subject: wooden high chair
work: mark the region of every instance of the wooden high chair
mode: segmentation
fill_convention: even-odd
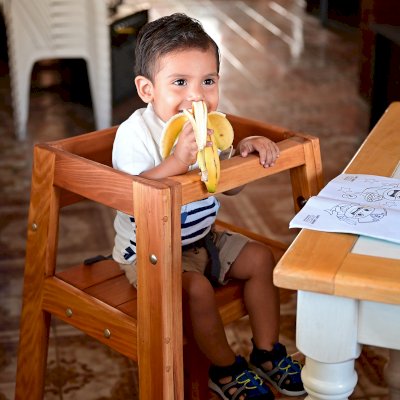
[[[15,398],[21,400],[39,400],[43,397],[50,319],[54,315],[138,363],[140,399],[183,399],[185,385],[185,399],[207,399],[207,365],[190,338],[184,338],[182,324],[180,210],[182,205],[208,196],[197,171],[158,181],[149,180],[114,170],[111,166],[111,151],[116,129],[112,128],[35,146],[28,228],[26,261]],[[60,208],[88,199],[135,216],[138,233],[137,249],[139,282],[137,292],[129,283],[117,264],[112,261],[102,261],[89,266],[77,265],[61,272],[56,270],[59,217]],[[251,155],[246,158],[236,157],[222,162],[218,193],[282,171],[290,170],[294,206],[297,211],[304,200],[317,193],[322,186],[322,171],[318,138],[293,132],[277,127],[235,116],[228,116],[235,130],[235,144],[247,135],[264,135],[278,143],[281,154],[274,167],[264,169],[259,164],[258,155]],[[241,296],[241,285],[235,282],[216,290],[216,299],[225,325],[247,314]],[[260,236],[238,230],[269,245],[278,259],[287,246]]]

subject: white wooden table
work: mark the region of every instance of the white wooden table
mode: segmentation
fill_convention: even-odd
[[[400,246],[381,241],[355,235],[320,232],[303,229],[278,264],[274,273],[274,283],[280,287],[298,290],[297,315],[297,348],[307,356],[302,378],[310,399],[339,400],[348,398],[356,386],[357,376],[354,365],[363,344],[378,346],[390,349],[390,360],[385,369],[385,377],[389,388],[391,399],[400,399]],[[344,172],[400,177],[400,103],[393,102],[366,139]]]

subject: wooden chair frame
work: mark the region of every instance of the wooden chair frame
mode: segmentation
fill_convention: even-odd
[[[181,176],[155,181],[117,171],[111,167],[111,150],[117,128],[113,127],[75,137],[35,146],[27,240],[26,260],[15,398],[37,400],[43,397],[50,319],[54,315],[131,359],[138,361],[140,399],[184,399],[183,347],[185,340],[182,325],[180,211],[182,205],[208,196],[197,172],[193,171]],[[138,233],[137,247],[139,286],[136,292],[113,261],[105,261],[92,266],[78,266],[62,272],[56,272],[59,219],[60,208],[88,199],[135,216]],[[246,158],[236,157],[222,162],[218,193],[282,171],[290,170],[294,206],[297,211],[301,202],[319,191],[323,183],[319,143],[317,138],[237,116],[228,115],[235,131],[235,144],[249,134],[266,136],[278,143],[281,154],[275,166],[265,169],[260,166],[256,154]],[[225,325],[246,314],[241,298],[240,285],[233,284],[215,291]],[[201,398],[202,387],[193,380],[187,398]],[[286,247],[257,235],[252,236],[283,252]],[[111,287],[118,298],[105,299],[104,295]]]

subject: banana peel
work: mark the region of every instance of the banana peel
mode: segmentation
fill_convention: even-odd
[[[208,192],[215,193],[220,177],[220,162],[218,149],[222,151],[227,149],[232,145],[234,133],[231,124],[223,113],[216,111],[208,113],[205,102],[200,101],[198,102],[192,102],[192,110],[183,110],[183,113],[176,114],[167,122],[162,134],[161,147],[161,154],[164,159],[169,156],[174,145],[186,122],[189,120],[193,128],[198,149],[197,158],[197,162],[201,172],[201,179],[204,183]],[[207,135],[207,129],[213,129],[213,134]],[[207,142],[211,142],[213,146],[207,146]]]

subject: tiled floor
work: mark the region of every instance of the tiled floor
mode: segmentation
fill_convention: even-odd
[[[359,36],[357,31],[346,29],[324,29],[315,17],[305,14],[302,0],[222,0],[174,1],[151,1],[151,19],[176,11],[185,12],[201,20],[207,30],[221,46],[222,57],[221,82],[221,110],[316,135],[320,138],[325,176],[326,181],[339,174],[368,133],[368,106],[358,95],[358,68]],[[35,70],[31,94],[28,140],[17,143],[13,133],[8,70],[6,61],[0,59],[0,191],[0,400],[13,399],[23,274],[32,151],[33,143],[80,134],[94,129],[92,108],[70,99],[66,85],[50,85],[44,82],[60,82],[60,74],[54,62]],[[61,323],[53,320],[52,324],[45,395],[45,400],[82,400],[131,399],[138,398],[136,368],[135,364]],[[237,198],[223,199],[222,217],[289,243],[295,234],[286,228],[292,215],[287,178],[273,180],[252,184]],[[88,255],[109,252],[113,237],[111,212],[86,205],[70,209],[62,215],[58,259],[61,266],[79,262]],[[365,346],[357,365],[360,380],[351,398],[368,399],[388,398],[382,370],[387,357],[386,350]],[[282,338],[290,350],[294,352],[295,312],[296,297],[294,293],[282,292]],[[250,334],[247,320],[243,319],[227,330],[229,340],[238,351],[248,355]],[[139,105],[137,99],[128,99],[114,106],[114,124],[120,123]],[[100,240],[93,245],[88,239],[93,230],[105,232]]]

